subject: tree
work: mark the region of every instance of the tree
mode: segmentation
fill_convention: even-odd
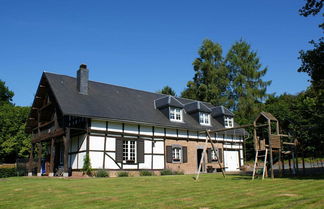
[[[169,95],[176,96],[176,94],[174,90],[170,87],[167,85],[168,86],[164,86],[160,91],[157,92],[159,93]]]
[[[306,4],[299,10],[300,14],[301,15],[305,17],[310,16],[308,15],[313,15],[313,16],[319,13],[323,6],[323,0],[306,0]]]
[[[225,105],[227,100],[227,93],[229,80],[227,74],[228,76],[228,71],[224,64],[222,54],[222,48],[219,44],[207,39],[203,41],[202,45],[198,51],[199,57],[194,60],[193,65],[195,73],[193,80],[187,83],[187,88],[182,92],[181,96],[185,98],[193,99],[202,101],[209,102],[215,105]]]
[[[9,90],[7,86],[6,86],[4,81],[0,80],[0,105],[2,105],[6,103],[10,103],[12,102],[12,98],[14,95],[14,93],[10,90]]]
[[[0,119],[1,117],[0,124],[0,162],[7,162],[11,163],[15,162],[17,158],[22,157],[28,157],[30,148],[30,136],[25,133],[25,123],[29,113],[31,107],[24,107],[14,106],[10,104],[4,104],[0,106]]]
[[[260,111],[263,104],[262,104],[267,98],[269,96],[266,92],[267,88],[271,83],[271,81],[263,81],[262,78],[267,72],[267,68],[262,68],[260,61],[256,52],[252,51],[250,45],[244,41],[241,40],[233,44],[226,57],[226,65],[229,70],[230,80],[230,93],[229,97],[230,105],[230,109],[236,112],[236,116],[238,117],[238,121],[243,120],[244,123],[252,121]]]

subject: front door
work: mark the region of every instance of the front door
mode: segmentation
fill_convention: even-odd
[[[239,151],[235,151],[225,150],[224,153],[225,170],[226,171],[239,171]]]

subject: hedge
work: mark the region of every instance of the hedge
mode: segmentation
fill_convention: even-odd
[[[15,168],[0,168],[0,178],[5,178],[15,176],[17,176],[17,169]]]

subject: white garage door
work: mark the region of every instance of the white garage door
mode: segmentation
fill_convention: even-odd
[[[225,171],[239,171],[239,156],[238,151],[224,151],[224,157],[225,167]]]

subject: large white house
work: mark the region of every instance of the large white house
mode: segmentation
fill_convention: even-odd
[[[61,170],[65,176],[79,174],[83,166],[84,157],[89,153],[92,169],[104,169],[114,173],[122,170],[136,173],[141,170],[159,171],[165,169],[179,170],[188,173],[196,173],[205,143],[206,135],[200,133],[204,130],[217,130],[236,126],[233,113],[222,106],[214,106],[208,103],[127,88],[88,80],[89,71],[85,65],[81,65],[76,78],[68,76],[44,72],[40,81],[26,126],[26,132],[32,133],[32,148],[29,162],[39,159],[36,167],[30,166],[30,176],[33,172],[41,175],[42,170],[52,177]],[[212,135],[218,151],[219,158],[208,148],[202,171],[207,172],[217,172],[219,168],[218,159],[227,171],[238,171],[243,164],[243,141],[244,129],[223,132]],[[41,163],[45,164],[45,170]]]

